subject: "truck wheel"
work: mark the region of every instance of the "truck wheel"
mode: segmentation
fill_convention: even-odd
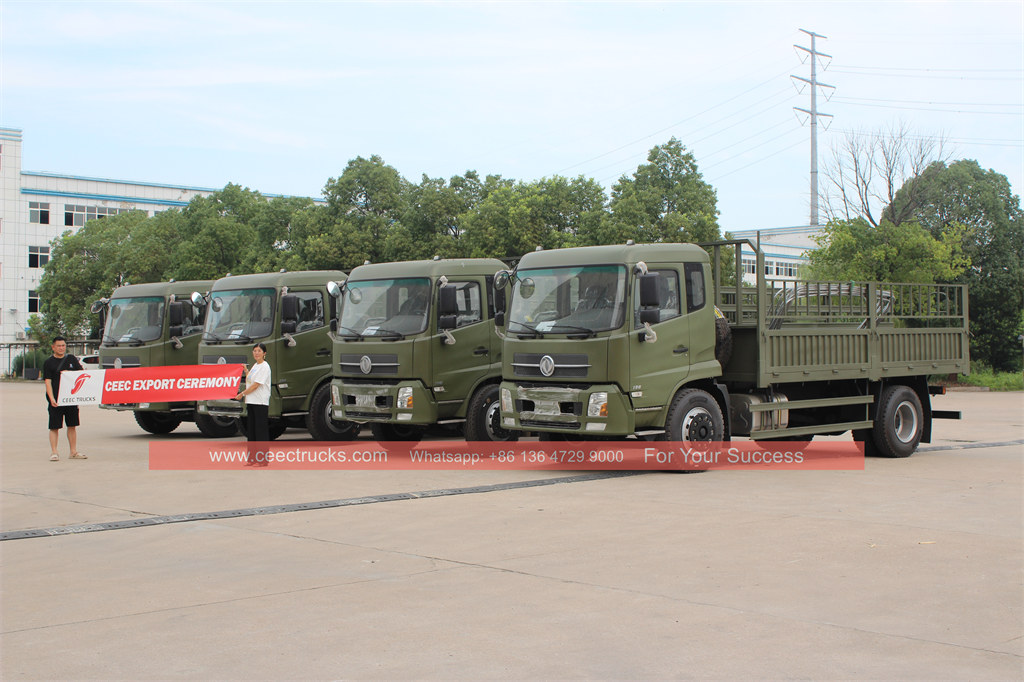
[[[892,385],[882,391],[873,428],[873,439],[881,457],[900,458],[911,456],[917,448],[922,436],[924,424],[923,410],[919,397],[911,388],[901,385]]]
[[[329,441],[350,440],[356,438],[359,428],[357,424],[347,421],[334,421],[331,416],[332,402],[330,384],[323,384],[314,394],[306,420],[306,428],[316,441]]]
[[[693,442],[718,442],[724,440],[724,418],[719,405],[711,395],[700,389],[683,389],[676,395],[669,409],[664,432],[659,439],[666,441]]]
[[[390,423],[373,423],[371,426],[371,432],[375,440],[380,441],[400,441],[417,442],[421,440],[425,432],[424,428],[420,426],[405,425]]]
[[[170,433],[180,425],[182,419],[172,413],[134,411],[136,421],[141,428],[149,433],[160,435]]]
[[[519,433],[501,427],[500,404],[498,399],[499,393],[499,386],[495,384],[489,384],[478,390],[471,400],[467,414],[467,420],[465,426],[465,440],[470,441],[516,441],[519,437]]]
[[[238,424],[236,419],[231,417],[218,417],[210,415],[196,414],[195,419],[196,426],[204,436],[211,438],[224,438],[234,436],[238,434]]]
[[[727,319],[716,317],[715,322],[716,337],[715,354],[716,359],[723,368],[728,364],[733,352],[733,338],[729,324]]]

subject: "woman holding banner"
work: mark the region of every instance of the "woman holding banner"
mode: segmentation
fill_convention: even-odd
[[[246,375],[246,388],[235,397],[239,400],[245,399],[247,414],[246,422],[247,440],[252,442],[269,442],[269,403],[271,392],[271,370],[269,364],[265,361],[267,349],[265,343],[256,343],[252,350],[255,363]],[[250,449],[248,456],[247,466],[267,466],[266,457],[261,461],[257,461],[254,450]]]

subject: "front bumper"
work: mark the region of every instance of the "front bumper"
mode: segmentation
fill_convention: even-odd
[[[164,402],[160,403],[136,403],[114,404],[101,404],[98,406],[102,409],[120,411],[172,412],[191,411],[195,409],[195,403],[191,402],[177,402],[171,403]]]
[[[501,402],[501,422],[503,428],[525,431],[578,433],[582,436],[625,436],[633,433],[635,420],[630,400],[613,384],[597,384],[580,387],[569,385],[522,385],[507,381],[501,383],[499,395]],[[595,409],[601,416],[590,413],[592,404],[597,409],[603,403],[604,410]]]
[[[331,383],[332,397],[331,417],[336,421],[397,423],[414,424],[434,424],[438,418],[438,407],[431,392],[421,382],[413,380],[389,384],[353,383],[335,379]]]
[[[196,410],[199,414],[220,417],[241,417],[246,415],[244,401],[228,400],[219,400],[203,401],[198,404]]]

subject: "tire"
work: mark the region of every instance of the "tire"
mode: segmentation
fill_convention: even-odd
[[[715,357],[723,368],[727,365],[733,353],[733,347],[734,343],[729,324],[727,319],[716,317],[715,322],[716,339],[715,350]]]
[[[141,428],[151,434],[163,435],[174,431],[180,424],[182,419],[172,413],[134,411],[136,421]]]
[[[665,441],[694,442],[719,442],[724,440],[724,418],[719,404],[709,393],[698,389],[683,389],[677,393],[669,408],[665,426],[665,432],[659,436],[659,440]]]
[[[232,417],[219,417],[196,413],[195,418],[196,426],[203,435],[209,438],[225,438],[234,436],[238,434],[238,426],[237,419]]]
[[[518,432],[502,428],[500,421],[499,385],[489,384],[479,389],[472,398],[467,412],[467,419],[465,427],[465,440],[470,441],[485,441],[508,442],[518,440],[519,436]]]
[[[396,424],[394,423],[373,423],[371,426],[371,432],[375,440],[380,441],[398,441],[417,442],[421,440],[425,432],[424,428],[420,426]]]
[[[317,389],[311,402],[310,408],[305,420],[306,428],[316,441],[332,441],[351,440],[357,437],[359,429],[357,424],[347,421],[334,421],[331,416],[332,402],[330,384],[324,384]]]
[[[913,454],[919,445],[924,429],[924,412],[919,397],[911,388],[901,385],[892,385],[882,391],[872,431],[873,440],[879,454],[884,457],[895,458],[905,458]]]

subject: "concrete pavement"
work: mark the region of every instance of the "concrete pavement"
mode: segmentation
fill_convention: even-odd
[[[16,540],[1,542],[3,679],[121,679],[696,678],[1018,679],[1022,678],[1022,470],[1024,394],[953,393],[935,399],[935,408],[965,410],[963,422],[936,421],[934,442],[907,460],[869,459],[864,471],[658,473],[325,509]],[[146,458],[148,438],[127,414],[84,408],[80,445],[90,460],[49,463],[40,384],[1,383],[0,531],[58,527],[144,517],[557,478],[573,472],[485,471],[239,471],[149,472]],[[171,438],[200,438],[194,426],[185,423]]]

